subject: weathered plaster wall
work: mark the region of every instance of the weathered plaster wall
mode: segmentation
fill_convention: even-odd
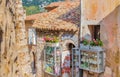
[[[118,27],[117,39],[118,43],[117,41],[118,47],[119,49],[118,50],[119,52],[117,56],[119,57],[118,61],[119,63],[118,72],[119,70],[118,75],[120,77],[120,5],[118,8],[118,19],[117,17],[118,21],[117,19]]]
[[[119,0],[94,0],[90,1],[88,0],[84,0],[84,6],[86,10],[84,11],[85,15],[85,19],[90,20],[99,20],[103,18],[115,9],[119,4]]]
[[[28,49],[26,35],[24,21],[24,13],[22,5],[22,1],[20,0],[0,0],[0,61],[1,59],[0,64],[0,77],[33,77],[31,68],[31,63],[30,52],[29,54]]]
[[[55,31],[44,31],[46,30],[43,31],[37,30],[37,43],[35,55],[36,55],[36,69],[37,71],[36,76],[38,77],[42,77],[40,76],[45,77],[52,77],[54,76],[47,73],[45,73],[43,68],[44,66],[44,47],[46,43],[43,38],[46,36],[55,35],[56,35],[56,36],[61,38],[62,37],[60,36],[64,34],[62,33],[67,34],[69,33],[65,32],[61,32],[57,31],[59,32]],[[75,45],[75,41],[78,41],[73,39],[67,38],[63,40],[61,39],[60,40],[60,44],[62,47],[62,52],[68,49],[67,46],[67,44],[72,43]],[[73,36],[76,36],[76,34],[74,35],[70,34]]]
[[[120,20],[117,18],[119,18],[119,14],[120,14],[118,11],[120,10],[119,7],[120,6],[116,7],[114,11],[112,12],[102,20],[100,24],[101,26],[101,38],[104,43],[104,47],[106,48],[106,66],[110,67],[112,71],[113,76],[115,77],[119,77],[118,75],[120,71],[118,70],[120,69],[118,69],[120,65],[119,64],[120,55],[118,54],[120,54],[120,50],[118,49],[120,49],[119,42],[120,44],[119,40],[120,38],[119,36],[120,32],[119,34],[120,29],[119,31],[120,25],[118,24]]]
[[[81,31],[82,35],[80,36],[85,36],[86,34],[90,34],[90,31],[89,31],[87,26],[85,25],[99,25],[102,20],[112,12],[113,12],[116,7],[120,4],[120,0],[91,0],[93,1],[85,0],[81,0],[81,22],[82,20],[81,25],[84,26]]]
[[[91,36],[90,33],[89,28],[88,30],[88,25],[100,25],[101,31],[100,29],[101,36],[100,34],[101,38],[101,39],[104,43],[104,48],[106,49],[105,54],[106,52],[106,65],[104,74],[101,75],[101,77],[120,77],[120,40],[119,42],[120,36],[120,0],[91,0],[93,1],[86,0],[82,0],[82,6],[81,10],[82,8],[81,18],[82,36],[80,37],[87,35]],[[88,77],[88,75],[86,76]]]

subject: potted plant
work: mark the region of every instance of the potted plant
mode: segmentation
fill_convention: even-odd
[[[90,41],[90,49],[97,50],[102,50],[103,42],[101,40],[97,39],[95,40],[94,38],[93,41]]]
[[[85,39],[84,39],[80,45],[80,48],[87,49],[89,49],[89,41]]]
[[[85,49],[100,50],[102,50],[103,42],[99,39],[94,40],[96,39],[94,39],[91,41],[84,39],[80,45],[80,48]]]
[[[55,36],[54,37],[46,36],[45,38],[44,36],[44,41],[48,44],[58,46],[59,44],[59,38]]]

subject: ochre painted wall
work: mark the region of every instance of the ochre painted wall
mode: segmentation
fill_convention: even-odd
[[[88,20],[97,20],[103,18],[115,9],[119,4],[119,0],[82,0],[84,1],[84,5],[86,10],[84,11],[85,15],[85,18]]]
[[[107,50],[105,52],[106,56],[105,61],[106,65],[105,68],[105,72],[101,74],[98,74],[102,77],[120,77],[120,0],[82,0],[81,9],[82,9],[81,18],[82,18],[81,22],[82,32],[81,30],[82,34],[82,37],[86,37],[84,36],[89,35],[91,37],[90,31],[88,27],[88,25],[100,25],[100,33],[101,33],[100,37],[104,44],[104,48]],[[84,75],[85,77],[87,77],[89,76],[88,74],[84,72]],[[98,75],[94,75],[94,77],[98,77]],[[85,75],[86,74],[87,74],[86,76]]]

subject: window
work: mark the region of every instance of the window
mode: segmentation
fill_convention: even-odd
[[[36,30],[33,28],[29,28],[28,31],[28,43],[31,45],[36,45]]]
[[[92,39],[100,39],[100,25],[90,25],[88,26],[92,37]]]

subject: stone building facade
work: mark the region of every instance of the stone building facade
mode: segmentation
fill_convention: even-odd
[[[100,27],[100,39],[103,41],[105,50],[106,50],[105,52],[106,56],[105,61],[105,69],[104,73],[100,74],[94,74],[91,76],[96,77],[120,77],[120,40],[119,42],[120,36],[120,0],[91,0],[93,1],[85,0],[81,0],[81,38],[84,37],[84,38],[93,39],[93,35],[90,29],[90,26],[94,26],[92,27],[99,25]],[[89,73],[84,71],[84,77],[88,77],[92,74]]]
[[[45,44],[44,37],[47,36],[53,37],[55,36],[60,38],[59,42],[62,48],[62,52],[67,51],[65,50],[69,50],[67,49],[72,47],[69,46],[72,46],[77,47],[78,45],[78,35],[79,29],[78,29],[80,21],[79,22],[80,16],[80,10],[79,12],[80,7],[79,7],[80,2],[78,1],[72,2],[74,1],[65,1],[61,2],[56,2],[52,3],[44,8],[49,11],[46,12],[37,14],[36,14],[28,16],[27,17],[25,23],[26,21],[26,31],[31,28],[36,30],[37,40],[36,38],[37,42],[36,45],[32,45],[32,49],[33,48],[37,49],[35,51],[34,49],[32,50],[35,54],[36,58],[36,67],[37,73],[36,71],[36,76],[51,77],[53,77],[53,75],[48,74],[44,72],[43,68],[44,64],[43,65],[44,61],[44,47],[46,43]]]
[[[28,49],[26,35],[25,25],[24,20],[25,20],[23,7],[22,6],[22,0],[0,0],[0,77],[34,77],[32,73],[31,66],[32,61],[31,56]]]
[[[24,16],[23,17],[24,12],[22,6],[22,1],[20,0],[0,0],[0,10],[0,77],[34,77],[34,75],[37,69],[37,73],[36,76],[39,77],[53,77],[44,73],[42,68],[43,64],[43,56],[42,49],[45,43],[44,42],[43,43],[41,38],[37,38],[38,43],[37,48],[34,46],[28,46],[27,38],[26,36],[27,34],[25,29]],[[96,77],[120,77],[120,28],[120,0],[90,0],[92,1],[86,0],[81,0],[81,38],[84,37],[88,39],[92,39],[94,34],[93,35],[89,26],[95,27],[94,26],[100,25],[100,38],[104,43],[104,48],[106,49],[105,54],[106,54],[105,63],[106,64],[104,73],[98,74],[90,72],[84,71],[84,77],[91,77],[89,76]],[[66,40],[60,42],[66,43],[62,45],[64,46],[68,43],[72,43],[75,45],[76,41],[73,41],[74,37],[73,38],[66,37],[68,33],[70,31],[72,35],[74,35],[74,30],[72,30],[73,26],[70,30],[69,29],[64,31],[63,29],[58,27],[56,30],[59,31],[63,30],[63,32],[57,32],[56,34],[54,30],[53,32],[54,27],[51,31],[51,28],[47,28],[49,32],[45,31],[46,27],[41,27],[34,26],[37,30],[38,37],[42,37],[42,34],[47,35],[52,33],[57,35],[62,36],[65,32],[65,37],[63,38],[61,37],[61,40]],[[65,20],[67,19],[63,17],[72,18],[68,16],[74,16],[74,10],[76,7],[66,11],[68,11],[67,14],[63,14],[61,13],[66,13],[65,11],[60,12],[61,16],[61,17],[58,16],[58,12],[62,10],[60,10],[52,9],[51,5],[48,7],[51,8],[53,12],[49,12],[49,14],[42,15],[43,17],[44,18],[50,15],[54,15],[51,18],[55,17],[59,19]],[[72,22],[70,18],[70,21],[66,21],[71,23],[76,25],[77,22]],[[66,6],[68,6],[67,8],[71,7],[69,1]],[[33,52],[30,52],[31,47],[33,47]],[[35,22],[37,23],[41,20],[39,19]],[[60,7],[58,8],[62,9],[65,7]],[[58,6],[59,4],[60,3],[55,4]],[[59,5],[63,5],[65,3],[61,4]],[[69,14],[70,10],[72,10]],[[78,33],[75,34],[78,35]],[[74,17],[73,18],[75,21]],[[46,33],[42,33],[43,32],[44,32]]]

